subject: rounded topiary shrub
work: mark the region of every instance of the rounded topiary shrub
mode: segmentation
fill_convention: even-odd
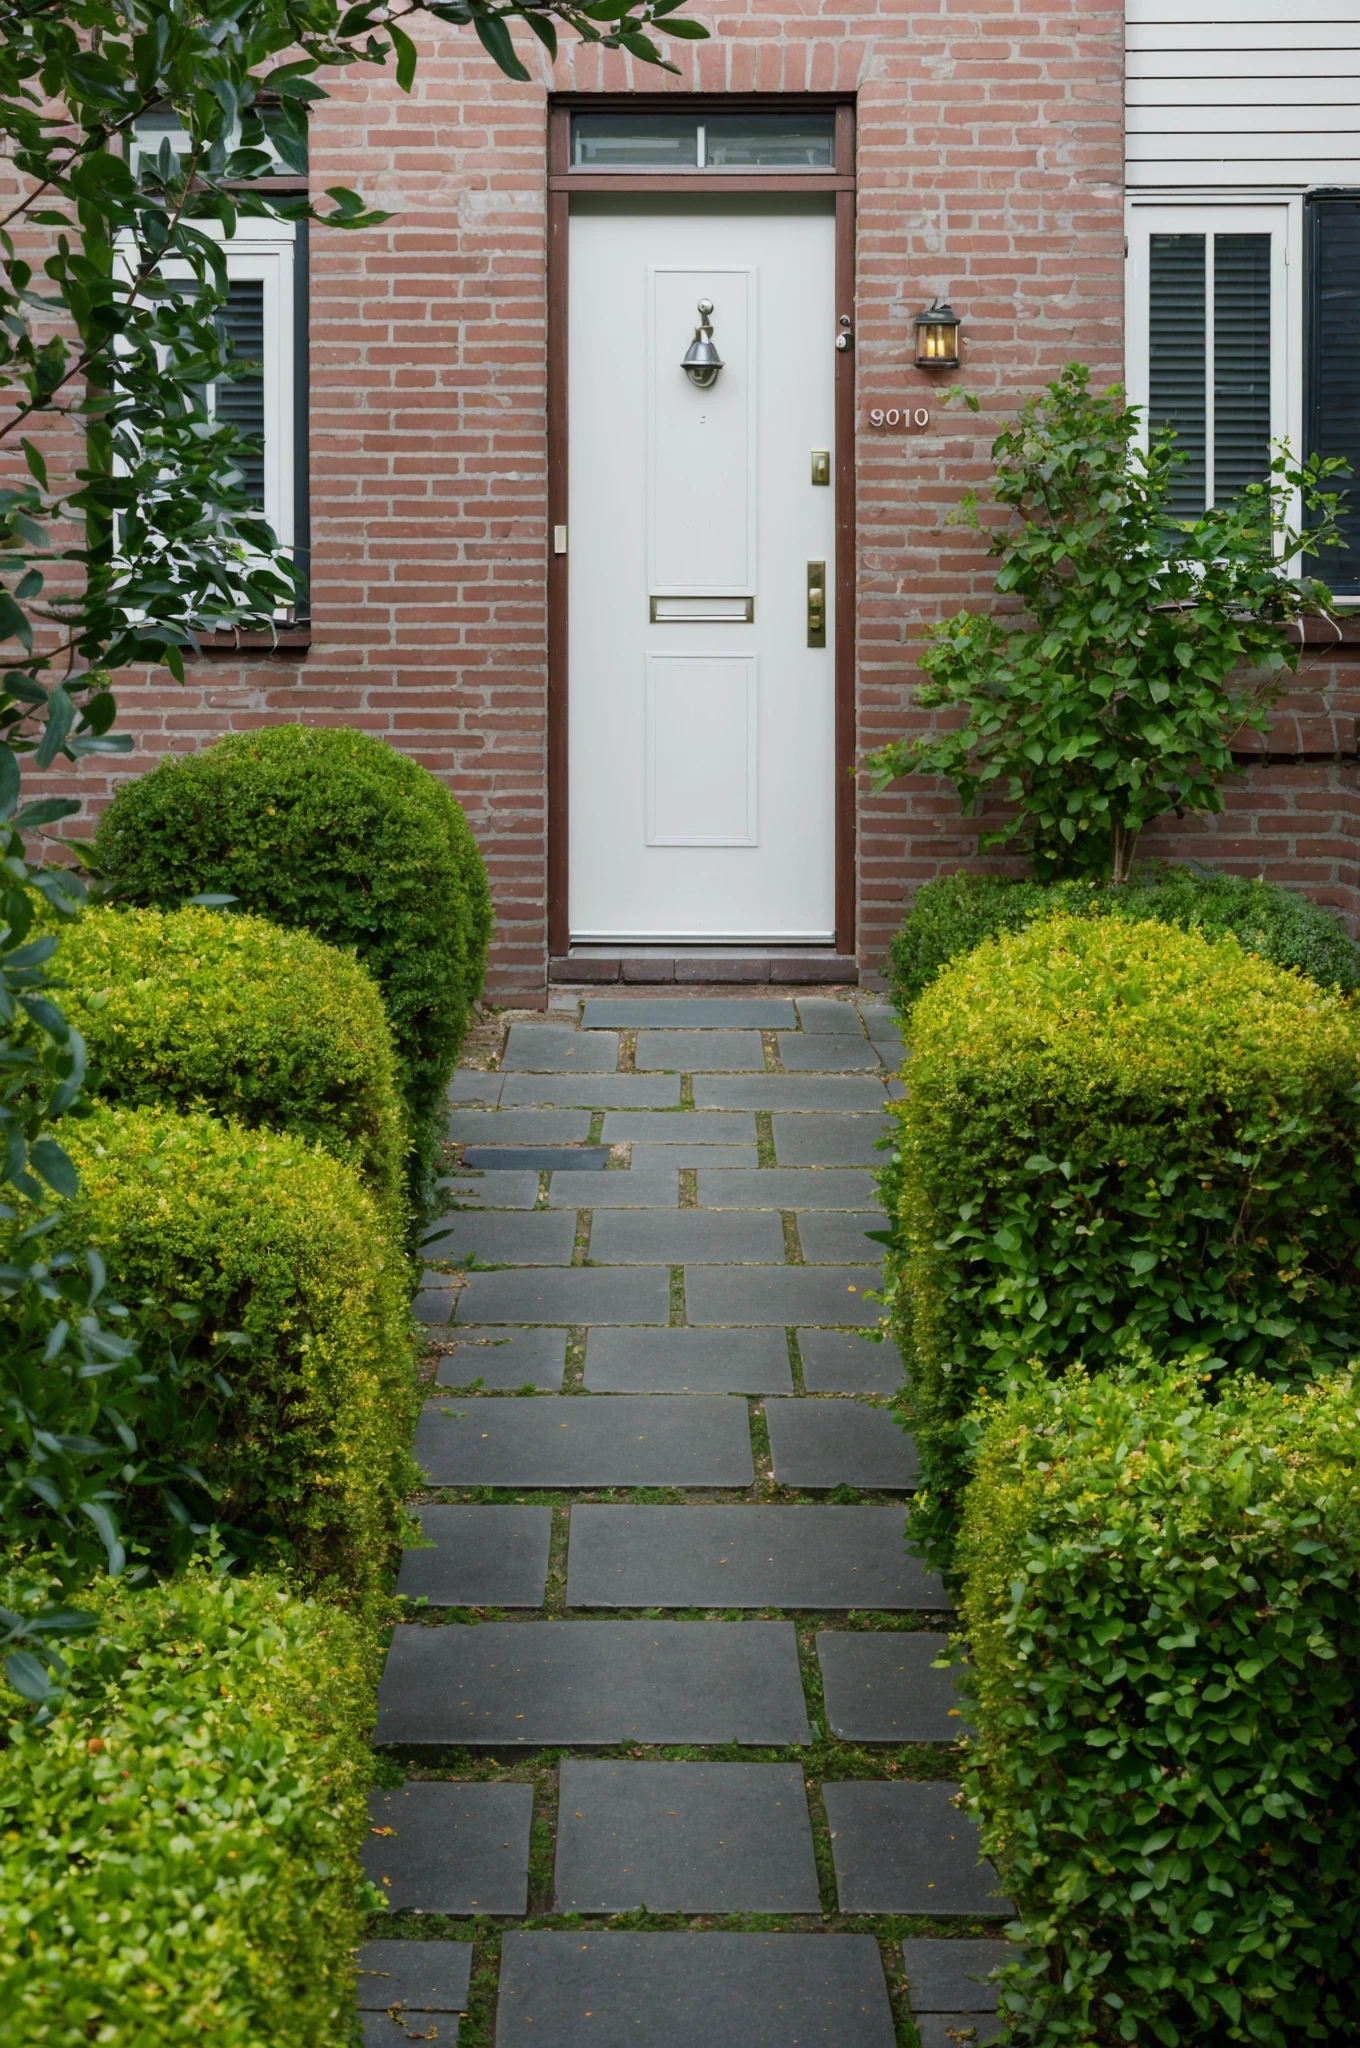
[[[332,1605],[298,1599],[278,1580],[194,1573],[131,1590],[125,1580],[80,1589],[79,1606],[96,1620],[91,1632],[63,1638],[66,1702],[46,1727],[0,1680],[0,1805],[6,1837],[0,1875],[0,2048],[78,2048],[100,2041],[112,2048],[255,2048],[264,2043],[323,2048],[353,2039],[353,1948],[363,1935],[359,1853],[372,1768],[373,1633]],[[0,1582],[0,1604],[23,1606],[23,1587]]]
[[[969,1460],[970,1410],[980,1390],[1079,1364],[1098,1372],[1145,1354],[1159,1365],[1199,1348],[1216,1374],[1231,1366],[1303,1381],[1360,1351],[1360,1020],[1352,1001],[1245,952],[1231,936],[1213,942],[1159,923],[1064,917],[983,944],[943,972],[915,1007],[909,1094],[888,1106],[898,1125],[896,1154],[882,1186],[893,1215],[886,1288],[909,1379],[904,1404],[916,1432],[926,1484],[912,1526],[944,1564]]]
[[[1183,868],[1170,868],[1139,876],[1116,888],[1076,880],[1047,884],[960,872],[926,884],[917,894],[891,945],[888,965],[893,1002],[904,1017],[946,964],[991,937],[1024,929],[1054,915],[1116,916],[1135,921],[1152,920],[1199,932],[1211,939],[1231,933],[1244,948],[1280,966],[1296,968],[1320,984],[1352,992],[1360,981],[1360,954],[1335,912],[1275,883],[1221,874],[1198,874]]]
[[[153,1456],[184,1457],[184,1433],[193,1422],[193,1460],[214,1495],[212,1517],[242,1532],[247,1551],[279,1555],[298,1584],[361,1607],[378,1596],[398,1549],[402,1502],[418,1476],[409,1449],[417,1402],[405,1263],[389,1241],[375,1203],[354,1170],[296,1135],[225,1124],[208,1115],[100,1107],[89,1118],[61,1126],[81,1182],[62,1229],[71,1246],[95,1245],[106,1261],[112,1291],[137,1314],[186,1310],[198,1317],[199,1410],[191,1417],[184,1405],[166,1414],[166,1441],[143,1446]]]
[[[303,926],[333,945],[352,948],[383,992],[414,1146],[413,1183],[422,1184],[435,1155],[444,1094],[483,976],[492,915],[484,866],[459,804],[433,774],[380,740],[351,729],[282,725],[226,736],[202,753],[170,760],[123,787],[98,825],[93,854],[100,875],[120,900],[171,909],[202,893],[232,893],[242,907],[286,926]]]
[[[200,1108],[251,1127],[267,1126],[313,1140],[358,1170],[399,1238],[404,1225],[407,1139],[390,1026],[373,977],[351,956],[301,930],[285,930],[256,917],[191,907],[176,911],[100,907],[63,926],[52,973],[67,986],[61,1000],[87,1042],[92,1073],[102,1098],[128,1106],[167,1105],[186,1112]]]

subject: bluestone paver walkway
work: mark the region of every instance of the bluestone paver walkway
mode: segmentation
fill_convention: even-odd
[[[951,1805],[962,1715],[951,1672],[932,1668],[949,1625],[946,1589],[904,1546],[915,1453],[887,1406],[902,1382],[895,1349],[856,1334],[879,1318],[875,1188],[900,1038],[883,1003],[820,994],[792,997],[608,996],[512,1023],[497,1071],[460,1074],[450,1092],[451,1158],[419,1308],[440,1358],[416,1444],[429,1489],[412,1504],[430,1547],[407,1552],[399,1590],[414,1597],[387,1656],[377,1737],[408,1782],[383,1797],[421,1825],[369,1838],[368,1867],[423,1909],[506,1920],[500,1965],[473,1979],[483,2037],[503,2048],[563,2048],[626,2036],[631,2048],[890,2048],[908,2011],[900,1915],[963,1950],[1008,1911],[967,1817]],[[463,1791],[531,1794],[535,1845],[527,1869],[519,1808],[498,1836],[463,1820],[445,1835],[412,1797],[437,1786],[456,1818]],[[527,1884],[527,1906],[486,1905],[489,1855],[502,1884]],[[609,1917],[642,1908],[686,1923],[624,1932]],[[769,1932],[734,1932],[724,1914],[772,1915]],[[982,1989],[947,2011],[986,2013]],[[947,2010],[920,1992],[923,2025]]]

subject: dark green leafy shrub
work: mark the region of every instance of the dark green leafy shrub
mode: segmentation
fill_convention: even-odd
[[[360,1939],[358,1846],[363,1832],[373,1665],[371,1643],[351,1616],[292,1596],[278,1582],[192,1575],[141,1591],[106,1585],[82,1596],[98,1628],[64,1642],[68,1699],[49,1726],[35,1728],[20,1700],[0,1684],[0,1719],[9,1737],[0,1755],[0,2048],[84,2048],[91,2042],[182,2048],[209,2041],[223,2048],[258,2048],[265,2042],[324,2048],[350,2039],[354,1944]]]
[[[298,1582],[361,1606],[378,1593],[397,1544],[402,1501],[416,1478],[409,1447],[416,1400],[405,1271],[372,1200],[353,1170],[297,1136],[225,1125],[206,1115],[103,1109],[71,1132],[82,1188],[68,1224],[75,1244],[96,1243],[124,1300],[183,1306],[202,1323],[204,1347],[215,1334],[240,1333],[227,1363],[205,1351],[203,1365],[223,1374],[228,1385],[213,1398],[212,1433],[197,1457],[222,1522],[248,1540],[274,1542]]]
[[[1280,885],[1245,878],[1170,868],[1135,878],[1117,888],[1076,881],[1047,884],[959,872],[927,884],[918,892],[890,947],[891,998],[903,1017],[944,966],[988,937],[1022,930],[1051,915],[1103,915],[1164,922],[1214,938],[1231,932],[1243,947],[1283,967],[1297,968],[1321,984],[1352,992],[1360,981],[1360,955],[1335,913]]]
[[[1023,1372],[1109,1367],[1144,1346],[1162,1363],[1204,1346],[1216,1363],[1300,1380],[1360,1349],[1357,1055],[1360,1023],[1349,1001],[1243,952],[1232,937],[1213,942],[1167,925],[1056,917],[1015,936],[986,942],[941,974],[914,1009],[910,1094],[890,1107],[901,1125],[897,1152],[882,1189],[893,1216],[885,1295],[908,1372],[904,1408],[915,1428],[926,1482],[912,1529],[945,1566],[967,1464],[967,1416],[979,1391]]]
[[[84,1037],[102,1097],[122,1105],[202,1109],[251,1127],[268,1126],[316,1142],[357,1169],[400,1237],[404,1221],[406,1143],[391,1032],[372,976],[353,958],[303,931],[287,931],[258,918],[191,907],[176,911],[94,909],[63,931],[54,971],[70,986],[65,1005]]]
[[[1230,1380],[1214,1405],[1195,1371],[1168,1378],[1071,1376],[984,1406],[976,1475],[968,1491],[959,1551],[977,1730],[964,1779],[1038,1965],[1014,1981],[1008,2040],[1041,2048],[1129,2042],[1200,2048],[1243,2042],[1273,2048],[1360,2039],[1360,1781],[1355,1737],[1360,1680],[1360,1392],[1348,1373],[1288,1396],[1259,1380]]]
[[[244,908],[285,926],[303,926],[332,945],[352,948],[383,992],[414,1144],[413,1185],[421,1185],[435,1158],[445,1089],[482,982],[493,912],[481,857],[457,801],[429,771],[379,740],[355,730],[283,725],[227,736],[202,753],[172,759],[122,787],[97,829],[94,855],[101,875],[120,899],[172,909],[199,893],[231,893]]]

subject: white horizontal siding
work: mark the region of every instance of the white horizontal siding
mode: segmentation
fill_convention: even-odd
[[[1296,17],[1281,0],[1126,0],[1126,156],[1130,186],[1360,186],[1360,0],[1299,0]]]

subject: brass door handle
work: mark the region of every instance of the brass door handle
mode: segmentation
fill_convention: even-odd
[[[826,645],[826,606],[825,595],[826,579],[824,562],[816,561],[807,563],[807,646],[823,649]]]

